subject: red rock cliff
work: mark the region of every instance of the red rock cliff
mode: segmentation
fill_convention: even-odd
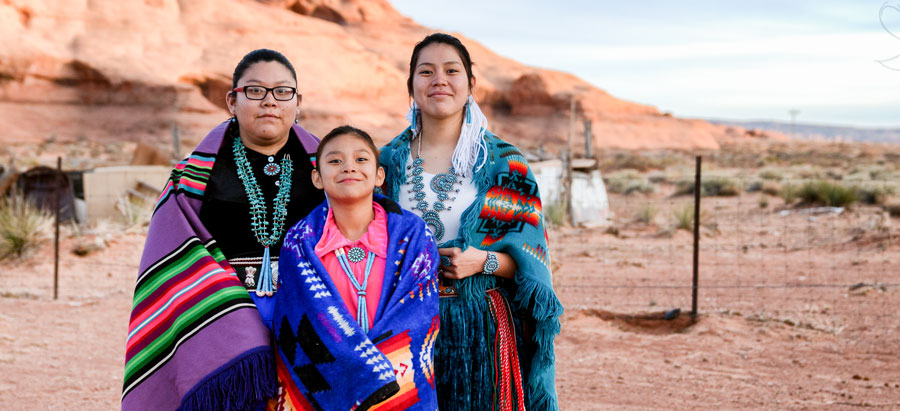
[[[190,0],[92,0],[87,2],[2,0],[0,8],[0,64],[0,118],[6,126],[0,142],[39,141],[48,137],[164,141],[173,125],[178,125],[185,137],[196,139],[225,118],[224,95],[231,86],[231,73],[238,60],[249,50],[264,47],[282,51],[296,66],[303,98],[301,123],[319,135],[340,124],[349,123],[368,129],[382,143],[405,128],[404,116],[409,103],[405,84],[409,57],[414,43],[432,31],[397,13],[386,0]],[[655,108],[620,100],[570,74],[529,67],[495,54],[484,46],[457,33],[471,50],[478,82],[476,96],[498,134],[522,146],[558,145],[566,140],[570,99],[574,90],[577,114],[592,121],[597,147],[648,148],[715,148],[718,139],[735,132],[700,120],[684,120],[660,114]]]

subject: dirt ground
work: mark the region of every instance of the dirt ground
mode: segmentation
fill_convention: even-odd
[[[774,196],[764,208],[760,192],[704,199],[700,260],[699,317],[691,319],[692,238],[689,231],[672,229],[671,214],[691,198],[672,196],[673,187],[664,186],[647,195],[610,195],[615,218],[611,226],[596,228],[558,228],[551,231],[555,287],[567,310],[556,346],[558,395],[562,410],[631,409],[900,409],[900,291],[900,220],[886,215],[877,206],[857,205],[838,213],[786,206]],[[77,236],[66,227],[60,248],[59,299],[53,300],[53,246],[49,242],[25,260],[0,260],[0,409],[112,410],[118,408],[123,370],[125,339],[133,286],[144,238],[140,229],[125,234],[109,227]],[[82,258],[70,252],[77,244],[103,241],[107,246]],[[636,222],[633,215],[651,203],[657,212],[650,222]],[[670,320],[662,319],[663,313],[678,308],[681,314]]]

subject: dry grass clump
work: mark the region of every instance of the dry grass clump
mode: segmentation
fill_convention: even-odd
[[[11,257],[20,258],[38,248],[49,236],[52,220],[51,214],[34,206],[21,195],[0,199],[0,259]]]
[[[876,205],[884,205],[895,193],[894,187],[880,183],[870,183],[872,182],[859,185],[856,189],[860,201],[865,204]]]
[[[621,194],[629,195],[635,193],[640,193],[644,194],[654,192],[656,187],[652,184],[641,174],[637,170],[627,169],[612,173],[607,175],[605,183],[608,191]]]
[[[767,168],[760,171],[758,175],[761,178],[765,180],[781,180],[783,177],[783,172],[780,170],[772,168]]]
[[[715,176],[701,179],[701,196],[735,196],[740,194],[739,182],[733,178],[722,176]],[[689,195],[694,194],[695,181],[692,179],[686,179],[678,182],[676,188],[676,195]]]
[[[854,187],[850,187],[829,181],[823,180],[818,180],[805,183],[801,186],[797,195],[802,203],[812,205],[820,205],[834,207],[845,207],[851,205],[859,200],[858,190]]]
[[[607,171],[629,169],[640,171],[657,170],[661,170],[673,165],[685,163],[687,160],[684,156],[676,153],[666,151],[658,152],[636,152],[626,151],[624,152],[617,152],[608,157],[600,159],[599,163],[602,170]]]
[[[653,222],[657,214],[658,210],[654,205],[650,203],[646,203],[639,209],[635,217],[635,221],[642,223],[649,224]]]
[[[118,199],[116,208],[121,214],[125,231],[132,231],[139,230],[145,227],[149,226],[150,218],[152,217],[153,205],[146,201],[129,196],[125,196]]]
[[[892,201],[887,203],[883,205],[884,210],[889,213],[890,217],[896,217],[900,218],[900,200]]]
[[[694,214],[695,212],[693,203],[687,203],[673,211],[674,223],[676,229],[692,230],[694,223]]]
[[[782,189],[781,184],[771,181],[766,181],[761,185],[760,190],[762,193],[773,196],[778,196]]]
[[[566,211],[565,206],[561,200],[558,200],[552,203],[544,205],[542,210],[545,218],[545,221],[549,221],[551,227],[559,227],[563,225],[565,219]]]
[[[785,203],[785,205],[789,205],[795,202],[799,197],[800,186],[792,183],[788,183],[781,186],[781,187],[777,195],[782,198]]]

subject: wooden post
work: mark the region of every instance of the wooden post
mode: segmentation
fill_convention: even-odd
[[[60,212],[60,194],[62,182],[60,178],[61,172],[61,157],[57,157],[57,173],[55,177],[54,191],[55,203],[55,226],[54,249],[54,269],[53,292],[53,298],[55,301],[58,297],[58,282],[59,260],[59,242]]]
[[[592,133],[591,126],[592,124],[590,119],[584,118],[585,154],[585,158],[593,158],[592,149]]]
[[[567,151],[572,154],[572,144],[574,136],[575,112],[575,96],[574,91],[570,97],[570,111],[569,128],[567,142]]]
[[[574,226],[574,214],[572,204],[573,197],[572,188],[573,166],[574,155],[573,146],[574,133],[575,115],[575,93],[573,92],[570,97],[570,108],[569,131],[567,141],[566,155],[564,161],[564,169],[565,177],[564,182],[566,194],[565,199],[565,205],[567,220],[570,225]]]
[[[180,149],[180,136],[179,129],[177,124],[175,124],[172,129],[173,143],[173,163],[176,163],[182,160],[182,155]]]

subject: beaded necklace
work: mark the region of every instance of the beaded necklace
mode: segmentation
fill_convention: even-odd
[[[257,284],[256,292],[257,296],[272,296],[274,292],[274,281],[272,275],[270,252],[269,247],[280,240],[287,214],[287,206],[290,200],[291,178],[293,167],[290,155],[286,153],[281,161],[280,168],[281,173],[278,193],[273,203],[273,213],[272,230],[269,234],[265,200],[247,157],[245,148],[239,136],[234,139],[233,148],[234,156],[237,167],[237,173],[244,186],[250,205],[251,227],[258,242],[264,247],[263,260],[260,270],[260,278]]]
[[[357,321],[364,333],[368,333],[370,327],[367,310],[367,305],[366,294],[367,284],[373,264],[375,256],[375,252],[369,251],[362,283],[360,283],[354,275],[348,261],[348,256],[344,252],[343,248],[338,248],[334,252],[344,273],[356,290],[357,296]],[[361,248],[355,247],[350,250],[358,250],[360,252],[365,253]],[[349,261],[354,261],[350,257]]]
[[[454,201],[456,197],[450,198],[448,193],[453,192],[458,193],[460,189],[454,189],[454,184],[463,184],[456,175],[454,167],[450,167],[449,172],[436,174],[430,182],[431,189],[437,196],[437,201],[433,202],[431,210],[427,209],[429,205],[425,198],[423,179],[423,166],[424,161],[421,156],[422,135],[418,137],[419,141],[415,159],[411,165],[407,165],[407,170],[411,170],[406,181],[411,181],[413,185],[412,189],[406,191],[411,194],[410,201],[417,201],[415,208],[422,213],[422,218],[430,227],[435,240],[441,240],[444,235],[444,225],[439,216],[439,212],[445,210],[451,210],[453,206],[445,206],[444,201]]]

